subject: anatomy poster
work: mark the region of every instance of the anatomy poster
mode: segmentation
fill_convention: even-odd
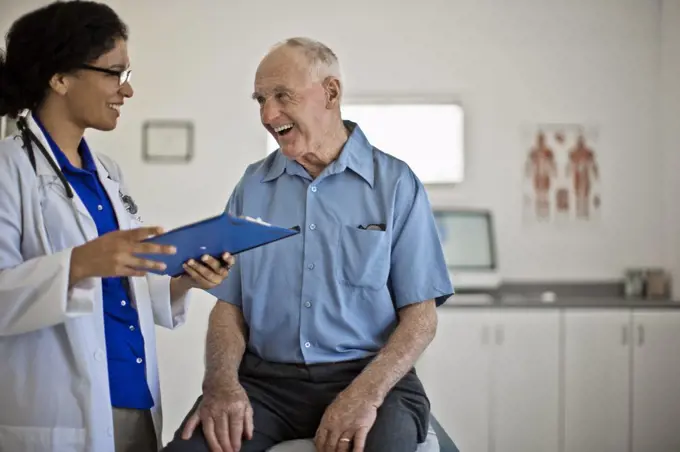
[[[523,134],[525,158],[523,170],[523,207],[525,220],[532,222],[558,223],[583,222],[591,221],[599,218],[601,206],[600,173],[597,144],[597,132],[595,128],[578,125],[539,125],[529,129]]]

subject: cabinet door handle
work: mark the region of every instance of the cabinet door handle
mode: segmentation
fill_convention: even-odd
[[[622,345],[626,346],[628,343],[628,327],[624,325],[622,328]]]
[[[644,326],[642,325],[638,325],[638,345],[641,346],[644,344],[645,340]]]
[[[496,345],[501,345],[504,341],[504,333],[503,328],[501,325],[497,325],[496,328]]]

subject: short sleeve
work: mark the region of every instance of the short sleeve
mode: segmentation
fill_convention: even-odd
[[[415,174],[409,169],[408,174],[400,180],[396,191],[393,230],[390,277],[390,288],[397,308],[423,301],[434,299],[439,307],[454,293],[430,202],[424,187]]]
[[[207,291],[212,295],[215,296],[218,300],[232,304],[240,307],[242,303],[242,284],[239,259],[237,256],[234,265],[231,269],[227,278],[219,285]],[[225,212],[235,216],[242,216],[242,181],[237,184],[230,197],[225,208]]]

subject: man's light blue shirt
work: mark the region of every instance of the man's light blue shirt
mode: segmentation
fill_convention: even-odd
[[[374,355],[384,346],[397,324],[399,308],[432,299],[440,306],[453,292],[430,203],[423,185],[405,163],[373,147],[355,123],[344,121],[351,133],[339,157],[314,180],[300,164],[277,151],[260,161],[249,166],[230,197],[226,210],[233,215],[254,217],[279,226],[301,228],[301,234],[244,253],[238,256],[228,278],[210,292],[219,299],[241,307],[249,332],[248,349],[267,361],[293,363],[316,363],[345,361]]]

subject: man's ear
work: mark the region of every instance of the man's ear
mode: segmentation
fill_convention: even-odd
[[[69,81],[67,77],[63,74],[57,74],[53,75],[49,82],[50,88],[58,94],[63,96],[67,94],[69,87]]]
[[[340,82],[337,78],[333,77],[327,77],[324,81],[324,85],[326,97],[326,108],[331,109],[335,107],[339,104],[341,95],[341,89]]]

